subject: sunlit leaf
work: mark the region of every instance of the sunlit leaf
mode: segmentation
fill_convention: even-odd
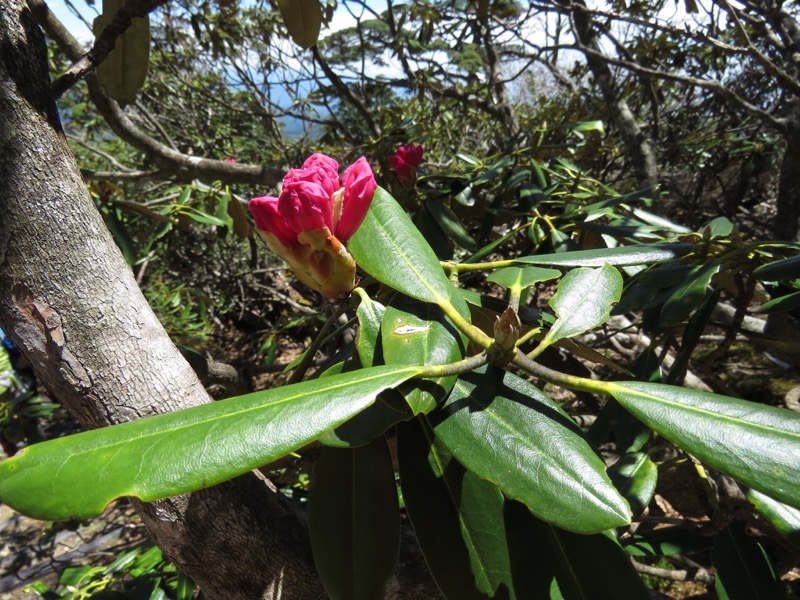
[[[798,549],[800,549],[800,509],[789,506],[753,489],[746,489],[746,495],[747,499],[758,511],[765,520],[777,531]]]
[[[415,367],[376,367],[247,395],[60,438],[27,447],[15,456],[0,463],[0,500],[19,511],[35,518],[54,520],[73,517],[82,518],[100,514],[109,502],[122,496],[134,496],[147,501],[208,487],[273,461],[319,437],[370,405],[381,391],[394,387],[419,372]]]
[[[604,323],[609,317],[612,304],[619,301],[623,285],[622,277],[618,270],[608,264],[600,268],[580,268],[570,271],[560,282],[556,293],[549,301],[558,317],[546,336],[542,344],[549,344],[559,339],[571,337],[587,331]]]
[[[487,278],[487,280],[507,288],[520,290],[533,285],[538,282],[546,281],[557,278],[561,276],[561,272],[557,270],[537,267],[507,267],[493,272]]]
[[[407,295],[422,301],[439,304],[450,301],[451,286],[440,265],[438,258],[402,208],[387,191],[379,187],[376,191],[370,208],[362,224],[350,240],[348,248],[360,267],[378,280]]]
[[[430,365],[451,363],[462,359],[466,350],[463,336],[446,318],[438,307],[430,304],[408,303],[401,303],[397,306],[391,305],[386,309],[381,327],[383,360],[388,365]],[[414,414],[429,412],[435,408],[438,402],[442,401],[455,382],[455,376],[432,379],[416,380],[400,387]]]
[[[356,342],[356,347],[362,367],[367,367],[374,366],[375,355],[380,339],[380,331],[381,323],[385,310],[385,306],[367,297],[362,297],[356,311],[359,327]]]
[[[612,485],[605,472],[605,466],[567,415],[551,400],[530,384],[510,373],[505,373],[492,367],[486,367],[460,377],[442,409],[430,415],[436,434],[466,468],[500,487],[507,497],[521,501],[537,516],[562,528],[583,533],[592,533],[627,524],[630,514],[628,505]]]
[[[643,382],[613,383],[608,390],[626,409],[659,434],[716,469],[784,503],[800,509],[800,414],[787,410],[691,389]]]
[[[586,250],[556,254],[531,256],[516,258],[516,262],[544,265],[560,266],[597,267],[607,264],[618,266],[638,265],[665,262],[681,257],[689,253],[693,248],[693,244],[679,243],[672,244],[639,244],[632,246]]]

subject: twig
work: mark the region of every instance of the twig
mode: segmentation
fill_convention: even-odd
[[[695,569],[685,570],[673,570],[646,565],[638,562],[632,558],[630,560],[637,572],[653,576],[662,579],[673,581],[690,581],[702,583],[708,585],[712,585],[715,580],[715,576],[704,568],[700,567]]]

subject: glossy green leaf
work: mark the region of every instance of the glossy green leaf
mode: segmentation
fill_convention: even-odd
[[[562,528],[577,532],[592,533],[630,523],[630,508],[608,479],[604,464],[584,439],[580,431],[559,407],[536,388],[518,377],[491,367],[485,367],[459,378],[443,408],[429,415],[436,434],[466,468],[500,487],[507,497],[521,501],[537,516]]]
[[[622,540],[622,546],[627,553],[633,556],[654,556],[689,555],[707,551],[711,547],[712,541],[711,536],[694,534],[681,527],[673,526],[660,528],[643,534],[637,533]]]
[[[127,30],[117,37],[113,50],[108,55],[98,66],[96,70],[97,78],[107,95],[117,101],[122,107],[134,102],[138,91],[146,80],[148,69],[150,45],[150,30],[149,15],[133,18]],[[103,0],[103,13],[94,19],[93,28],[95,36],[99,36],[112,21],[118,11],[125,3],[121,0]]]
[[[283,20],[288,32],[294,41],[302,48],[307,49],[315,45],[318,39],[321,27],[322,17],[321,5],[319,0],[278,0],[278,4]]]
[[[426,561],[436,582],[447,598],[456,598],[460,600],[481,600],[495,596],[499,589],[513,590],[514,586],[503,512],[505,500],[499,489],[491,483],[464,469],[420,418],[401,426],[398,431],[398,454],[402,492],[407,511]]]
[[[387,191],[378,187],[364,221],[350,240],[348,247],[359,266],[378,280],[407,295],[422,301],[440,304],[449,301],[451,286],[440,265],[438,258],[402,208]]]
[[[549,301],[558,317],[541,343],[548,345],[562,338],[568,338],[585,332],[604,323],[609,317],[612,304],[618,302],[622,293],[623,281],[620,272],[609,264],[599,268],[581,268],[575,269],[566,274],[559,284],[556,293]]]
[[[314,466],[308,505],[310,534],[315,564],[326,591],[332,600],[380,600],[384,598],[386,585],[393,573],[400,547],[399,505],[391,456],[385,440],[381,436],[368,445],[353,449],[326,448]]]
[[[673,327],[685,321],[693,311],[702,304],[713,276],[718,272],[720,267],[720,263],[710,263],[693,268],[688,275],[686,281],[680,285],[664,303],[659,316],[659,324],[663,327]]]
[[[441,200],[435,199],[429,199],[425,204],[433,218],[447,236],[460,246],[468,250],[473,251],[477,249],[477,243],[467,230],[460,220]]]
[[[381,323],[385,310],[385,306],[367,297],[362,297],[356,311],[359,327],[356,342],[356,349],[362,366],[367,367],[374,366],[376,350],[379,350],[380,332]]]
[[[800,509],[789,506],[753,489],[746,489],[746,495],[747,499],[758,511],[767,522],[797,548],[800,549]]]
[[[383,359],[387,365],[425,365],[444,364],[461,360],[466,350],[463,336],[445,317],[441,310],[435,305],[403,302],[398,306],[391,305],[386,309],[381,327]],[[434,409],[438,402],[442,401],[456,380],[455,376],[432,379],[416,380],[403,386],[401,390],[414,414],[427,413]]]
[[[623,456],[608,468],[608,475],[616,488],[628,502],[632,510],[634,517],[640,516],[649,504],[655,491],[658,477],[658,468],[645,453],[635,452]]]
[[[376,367],[251,394],[35,444],[0,464],[0,500],[19,511],[35,518],[51,520],[99,515],[111,500],[124,496],[133,496],[149,501],[214,485],[268,463],[314,440],[372,404],[378,394],[403,382],[419,371],[413,367]]]
[[[584,250],[551,255],[530,256],[518,258],[516,262],[544,265],[579,267],[598,267],[607,264],[618,266],[623,266],[658,263],[673,260],[689,253],[694,248],[692,244],[681,243],[669,244],[640,244],[629,246],[591,250]]]
[[[539,282],[551,280],[561,276],[561,272],[557,270],[537,267],[507,267],[493,272],[487,278],[487,280],[510,289],[522,290]]]
[[[763,304],[757,309],[756,313],[774,313],[790,311],[800,307],[800,290],[780,297],[774,298]]]
[[[724,237],[730,235],[734,230],[734,225],[727,217],[721,216],[710,221],[704,229],[707,229],[711,238],[718,237]]]
[[[712,561],[717,572],[715,587],[719,597],[731,600],[779,600],[786,597],[766,555],[762,547],[748,538],[741,524],[735,522],[715,536],[711,554]]]
[[[785,279],[793,279],[800,278],[800,255],[776,261],[760,266],[753,271],[754,275],[763,281],[775,281]]]
[[[709,465],[749,486],[796,508],[800,508],[800,414],[787,410],[691,389],[643,382],[610,383],[608,390],[627,410],[659,434]]]

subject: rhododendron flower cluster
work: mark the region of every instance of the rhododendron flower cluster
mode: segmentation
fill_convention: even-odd
[[[314,154],[305,161],[302,168],[290,170],[284,178],[282,192],[278,198],[268,196],[252,199],[249,204],[258,232],[274,252],[283,257],[303,283],[330,299],[339,299],[347,296],[355,286],[355,261],[344,246],[362,223],[370,205],[377,185],[370,164],[362,157],[346,169],[340,182],[337,161],[323,154]]]
[[[388,156],[388,161],[390,166],[398,175],[402,179],[413,181],[416,177],[416,167],[422,162],[424,149],[423,145],[408,144],[410,145],[400,146],[394,155]]]

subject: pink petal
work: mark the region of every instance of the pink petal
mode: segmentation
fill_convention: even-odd
[[[270,233],[276,237],[285,245],[289,245],[297,242],[297,235],[287,225],[278,208],[278,198],[267,196],[251,199],[248,206],[254,217],[256,227],[260,230]]]
[[[332,231],[333,227],[330,195],[321,184],[309,181],[290,181],[285,183],[278,202],[278,208],[289,229],[298,234],[303,231],[325,227]]]
[[[364,220],[372,200],[377,185],[371,168],[366,158],[362,157],[344,171],[342,180],[344,191],[341,217],[335,225],[335,236],[344,244],[349,240]]]

